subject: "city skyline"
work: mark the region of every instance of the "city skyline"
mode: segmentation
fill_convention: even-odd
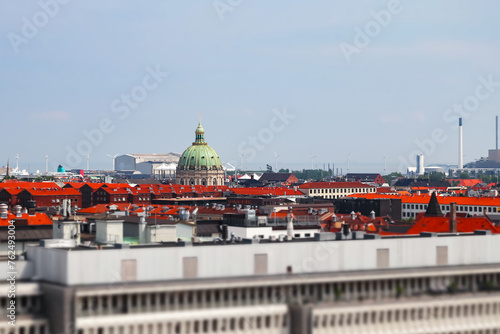
[[[0,70],[2,77],[0,98],[7,124],[23,124],[3,128],[9,142],[2,151],[3,165],[9,160],[12,168],[16,155],[20,155],[20,168],[44,171],[46,154],[53,172],[59,163],[68,168],[86,168],[86,155],[90,154],[90,169],[111,169],[112,163],[107,154],[182,152],[190,143],[200,113],[209,144],[216,149],[223,161],[238,166],[242,153],[249,170],[276,164],[275,154],[279,155],[278,166],[292,169],[310,168],[313,155],[315,168],[331,163],[347,172],[347,160],[351,172],[383,172],[385,159],[388,172],[415,165],[416,153],[423,153],[427,164],[457,164],[458,140],[458,114],[465,118],[463,131],[465,163],[487,155],[487,150],[495,147],[494,117],[498,114],[500,73],[496,14],[500,3],[381,1],[361,5],[357,2],[334,4],[324,1],[311,5],[293,1],[286,6],[262,2],[232,2],[216,1],[196,4],[151,2],[140,5],[111,1],[104,4],[93,1],[82,3],[48,0],[27,4],[2,3]],[[70,152],[80,150],[79,161],[68,159]]]

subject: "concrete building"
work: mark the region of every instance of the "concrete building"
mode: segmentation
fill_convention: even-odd
[[[172,163],[166,164],[164,163],[159,166],[153,168],[153,177],[157,179],[162,179],[175,180],[176,171],[177,165],[177,163]]]
[[[424,175],[425,171],[424,162],[424,158],[423,154],[421,154],[416,156],[416,175]]]
[[[117,156],[115,159],[115,167],[117,172],[129,172],[140,171],[142,174],[153,175],[155,169],[165,164],[169,164],[173,163],[177,164],[177,163],[181,154],[172,152],[167,154],[128,154]]]
[[[383,238],[356,233],[338,241],[334,233],[316,234],[315,240],[289,241],[250,240],[222,245],[183,242],[149,246],[89,248],[56,241],[28,247],[25,260],[17,259],[16,328],[11,327],[6,320],[0,323],[1,334],[20,333],[42,334],[51,333],[86,334],[176,333],[288,333],[299,334],[320,333],[491,333],[500,333],[500,236],[478,231],[473,234],[451,235],[423,234],[419,237]],[[4,293],[0,298],[1,312],[4,317],[8,314],[9,297]],[[7,282],[7,262],[0,262],[0,280]],[[9,284],[3,283],[0,287],[7,292]]]

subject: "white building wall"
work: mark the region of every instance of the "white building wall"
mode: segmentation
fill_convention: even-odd
[[[261,227],[246,227],[228,226],[228,231],[229,235],[232,231],[237,237],[248,238],[253,238],[256,236],[262,239],[269,239],[270,236],[273,236],[277,238],[281,235],[282,236],[287,236],[287,230],[273,230],[271,226]],[[309,229],[298,229],[294,230],[294,238],[301,238],[314,237],[314,233],[319,233],[319,229],[315,228]]]
[[[75,239],[75,235],[79,234],[80,232],[80,222],[72,221],[66,221],[68,222],[60,221],[55,221],[53,224],[53,239]]]
[[[151,243],[166,242],[176,242],[177,240],[176,225],[147,225],[148,236],[149,236],[147,241]]]
[[[123,243],[123,221],[96,221],[96,241],[101,243],[105,243],[109,242],[114,243]]]
[[[320,197],[328,199],[333,199],[342,198],[354,194],[367,194],[376,192],[376,187],[358,187],[350,188],[352,187],[340,188],[321,188],[303,189],[299,189],[303,192],[308,196],[313,197]]]
[[[471,235],[456,237],[436,237],[432,238],[414,237],[369,240],[290,242],[280,242],[257,244],[234,244],[215,246],[162,247],[76,251],[71,251],[38,247],[28,247],[28,259],[35,262],[36,276],[43,280],[68,285],[119,282],[123,280],[123,261],[127,260],[136,262],[135,277],[136,281],[153,281],[183,279],[183,262],[185,258],[197,258],[196,274],[198,278],[206,278],[248,276],[254,275],[254,261],[257,254],[266,254],[267,274],[276,275],[286,273],[289,266],[294,273],[311,272],[322,272],[377,269],[385,262],[379,259],[381,251],[387,256],[387,268],[413,268],[433,266],[437,264],[437,246],[447,246],[447,265],[458,265],[500,263],[500,235],[479,236]],[[92,263],[92,266],[82,266],[81,263]]]
[[[136,170],[136,158],[130,155],[121,155],[115,158],[115,169],[118,171],[131,171]]]
[[[184,240],[191,240],[191,239],[194,235],[193,231],[195,227],[194,225],[190,225],[181,223],[179,223],[175,225],[176,229],[177,238],[180,238]]]

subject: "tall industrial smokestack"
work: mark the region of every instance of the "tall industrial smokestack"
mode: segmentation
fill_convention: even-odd
[[[498,150],[498,116],[496,116],[496,150]]]
[[[459,150],[458,165],[458,169],[463,169],[463,151],[462,132],[462,118],[459,118]]]

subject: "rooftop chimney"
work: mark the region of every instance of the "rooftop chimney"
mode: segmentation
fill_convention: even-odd
[[[454,202],[450,203],[450,212],[449,231],[451,233],[457,233],[457,221],[456,208],[456,204],[457,203]]]
[[[15,208],[16,217],[22,217],[22,207],[20,205],[16,205]]]
[[[1,204],[0,205],[0,218],[3,219],[7,219],[8,217],[7,205],[3,203]]]

